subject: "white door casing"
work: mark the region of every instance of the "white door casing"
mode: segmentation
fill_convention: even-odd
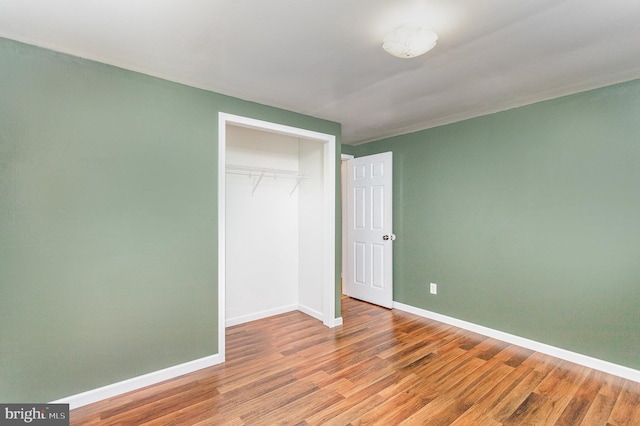
[[[341,215],[342,219],[341,224],[341,233],[342,237],[341,246],[341,282],[342,284],[341,289],[342,293],[346,295],[345,285],[347,265],[348,265],[347,250],[348,252],[347,239],[348,232],[347,229],[347,208],[348,204],[347,173],[347,161],[352,160],[355,156],[348,154],[341,154],[341,165],[340,163],[341,171],[340,177],[341,189]]]
[[[347,161],[347,264],[345,282],[345,295],[386,307],[391,308],[393,303],[392,248],[395,237],[392,232],[392,152],[388,152],[357,158]]]
[[[336,137],[332,135],[236,115],[220,112],[218,116],[218,290],[218,355],[220,362],[225,362],[225,325],[226,321],[225,308],[226,267],[225,198],[226,180],[225,176],[226,160],[226,125],[232,125],[273,132],[323,143],[323,202],[322,249],[323,255],[322,260],[324,273],[322,278],[323,308],[323,324],[329,327],[334,327],[342,324],[342,317],[335,318],[335,304],[336,298],[335,273],[336,269],[335,254],[336,235],[335,231],[336,157]]]

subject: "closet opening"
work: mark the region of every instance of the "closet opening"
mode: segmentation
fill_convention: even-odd
[[[335,318],[336,292],[335,232],[336,168],[336,155],[335,136],[224,113],[219,114],[218,187],[218,318],[219,354],[224,361],[225,327],[293,310],[299,310],[321,321],[328,327],[339,325],[342,318]]]

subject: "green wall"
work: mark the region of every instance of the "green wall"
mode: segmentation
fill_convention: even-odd
[[[46,402],[217,353],[217,114],[222,111],[339,136],[341,125],[232,98],[0,38],[0,402]]]
[[[394,231],[397,237],[394,247],[394,299],[393,300],[640,370],[640,80],[540,103],[432,129],[356,146],[356,156],[393,150],[394,160]],[[438,283],[438,296],[429,295],[429,282]]]
[[[342,154],[354,155],[356,151],[357,147],[352,145],[342,145]]]

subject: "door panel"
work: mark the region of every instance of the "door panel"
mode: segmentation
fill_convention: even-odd
[[[379,230],[384,230],[384,187],[380,186],[374,186],[371,188],[372,200],[372,229]]]
[[[387,307],[392,307],[393,290],[392,275],[392,244],[394,237],[392,233],[392,153],[388,152],[354,159],[347,161],[347,224],[347,259],[345,283],[345,295]]]

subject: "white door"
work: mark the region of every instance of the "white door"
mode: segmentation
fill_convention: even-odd
[[[347,167],[347,261],[344,293],[348,296],[386,307],[391,309],[393,296],[392,273],[392,247],[395,237],[392,232],[392,152],[379,154],[347,160]]]

